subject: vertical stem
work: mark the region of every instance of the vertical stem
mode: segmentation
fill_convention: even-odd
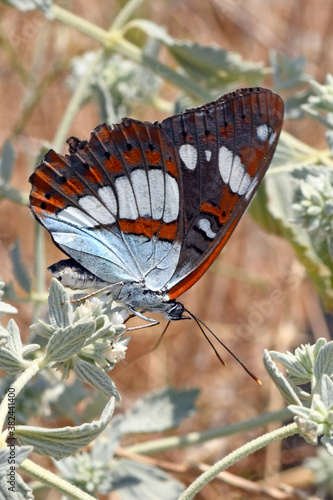
[[[84,98],[85,92],[88,85],[89,81],[95,70],[97,66],[101,61],[103,57],[104,53],[104,49],[100,49],[96,52],[95,57],[87,71],[84,75],[79,84],[68,105],[59,127],[55,136],[52,144],[54,149],[57,151],[61,150],[62,147],[68,135],[69,130],[74,118],[79,110],[81,105]]]
[[[122,28],[133,14],[143,2],[145,0],[129,0],[120,11],[114,20],[111,27],[112,31],[118,30]]]
[[[36,270],[35,268],[36,282],[36,290],[38,295],[41,295],[45,293],[45,233],[43,228],[40,224],[36,222],[35,227],[35,262]]]
[[[39,371],[40,367],[40,360],[35,359],[28,367],[16,380],[11,387],[16,397],[22,389],[33,376]],[[9,396],[7,391],[0,405],[0,429],[4,429],[3,428],[5,424],[6,417],[8,410],[8,398]]]

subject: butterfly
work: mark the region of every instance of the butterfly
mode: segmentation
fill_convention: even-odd
[[[115,300],[124,303],[131,312],[144,319],[153,322],[144,312],[160,312],[169,320],[184,319],[184,305],[176,300],[200,278],[213,262],[227,242],[256,191],[272,159],[282,127],[284,105],[280,96],[265,88],[245,88],[224,95],[215,101],[170,117],[161,122],[150,123],[128,118],[113,126],[102,124],[92,131],[89,141],[81,141],[74,137],[68,138],[69,154],[63,156],[50,149],[30,178],[31,185],[30,207],[34,216],[49,232],[53,241],[69,258],[50,266],[50,271],[66,286],[75,289],[111,287]]]

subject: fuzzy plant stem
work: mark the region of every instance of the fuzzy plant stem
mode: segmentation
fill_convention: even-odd
[[[20,470],[25,472],[31,477],[37,479],[45,485],[49,486],[58,491],[64,494],[66,498],[77,500],[96,500],[96,498],[83,491],[82,490],[56,475],[40,466],[28,459],[25,459],[19,466]]]
[[[257,438],[242,446],[225,457],[197,478],[181,495],[178,500],[190,500],[194,498],[196,494],[200,492],[202,488],[215,478],[219,474],[243,458],[268,445],[273,442],[295,434],[299,431],[296,423],[292,423]]]
[[[37,374],[40,369],[40,360],[36,359],[27,367],[25,371],[21,373],[21,374],[11,386],[11,388],[16,397],[25,385]],[[8,411],[8,400],[9,396],[8,391],[1,402],[0,407],[0,429],[3,429]]]

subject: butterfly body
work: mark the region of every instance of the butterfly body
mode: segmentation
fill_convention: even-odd
[[[194,284],[212,263],[227,241],[249,203],[269,165],[277,143],[283,120],[283,103],[281,98],[269,90],[256,88],[238,90],[211,103],[166,119],[160,123],[150,123],[127,119],[112,128],[104,123],[93,131],[89,141],[80,141],[74,138],[69,138],[70,154],[65,156],[49,151],[30,179],[32,186],[30,198],[31,209],[36,219],[46,227],[55,243],[71,258],[51,266],[51,272],[70,288],[85,288],[89,285],[95,288],[114,287],[114,298],[124,303],[139,316],[141,311],[162,312],[169,319],[182,319],[184,308],[175,299]]]

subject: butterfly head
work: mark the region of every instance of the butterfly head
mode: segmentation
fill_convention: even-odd
[[[168,309],[164,312],[164,317],[170,321],[174,321],[186,319],[190,319],[190,317],[183,314],[186,310],[183,304],[179,302],[176,302],[172,301],[167,305],[169,305]]]

